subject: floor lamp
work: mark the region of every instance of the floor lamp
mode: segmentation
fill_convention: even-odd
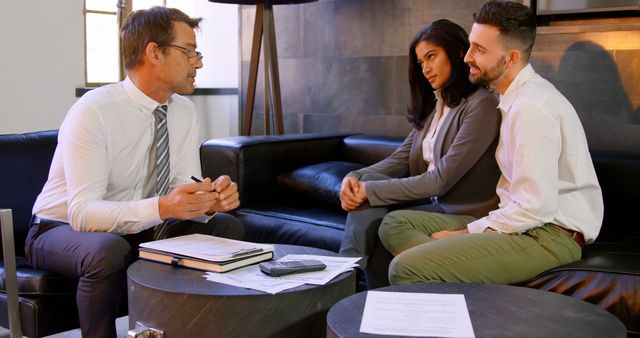
[[[265,136],[271,133],[271,116],[273,112],[275,134],[283,134],[284,132],[278,61],[273,11],[273,5],[296,4],[311,2],[318,0],[208,0],[212,2],[246,5],[256,5],[256,11],[252,41],[248,86],[243,116],[242,135],[250,135],[254,104],[261,45],[264,45],[264,83],[265,99],[264,130]]]

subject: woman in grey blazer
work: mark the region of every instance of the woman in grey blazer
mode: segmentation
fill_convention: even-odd
[[[468,35],[460,26],[448,20],[442,19],[433,22],[420,30],[411,43],[409,50],[409,79],[411,91],[411,103],[409,107],[407,117],[414,127],[401,146],[387,158],[373,165],[350,173],[343,179],[340,195],[343,210],[349,211],[345,228],[345,235],[340,250],[341,255],[364,257],[359,263],[361,269],[365,270],[369,287],[385,285],[388,262],[391,258],[378,240],[378,228],[382,219],[389,210],[408,208],[452,214],[469,215],[479,218],[497,207],[498,200],[495,190],[500,173],[494,157],[498,138],[501,115],[497,108],[498,102],[495,96],[485,88],[474,85],[469,81],[469,68],[463,59],[469,46]]]

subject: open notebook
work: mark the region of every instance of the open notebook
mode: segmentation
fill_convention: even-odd
[[[274,248],[273,244],[263,244],[234,240],[202,234],[192,234],[183,236],[149,242],[141,244],[139,250],[140,258],[174,265],[215,272],[224,272],[271,259],[273,255]]]

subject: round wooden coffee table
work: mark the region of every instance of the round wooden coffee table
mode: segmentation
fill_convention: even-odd
[[[504,285],[449,283],[425,283],[409,285],[398,285],[376,289],[373,291],[455,294],[463,294],[465,299],[476,338],[489,337],[550,338],[554,337],[563,338],[567,337],[596,338],[606,337],[611,338],[626,338],[626,328],[615,316],[597,306],[568,296],[529,288]],[[349,297],[335,304],[330,310],[327,316],[327,337],[347,337],[352,338],[377,337],[396,337],[392,336],[367,334],[359,332],[367,291]]]
[[[205,272],[142,260],[137,260],[127,271],[128,283],[129,327],[134,328],[138,322],[144,325],[164,332],[166,338],[182,337],[324,337],[326,332],[326,313],[332,305],[355,292],[355,272],[349,271],[341,274],[325,285],[320,286],[307,284],[272,295],[262,292],[209,281],[202,277]],[[288,254],[303,254],[337,256],[334,252],[308,247],[276,244],[274,258],[279,258]]]

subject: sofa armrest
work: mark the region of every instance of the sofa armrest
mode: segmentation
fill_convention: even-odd
[[[276,175],[289,172],[297,168],[317,163],[343,159],[343,139],[350,134],[290,134],[288,135],[256,136],[228,137],[209,140],[202,144],[200,153],[203,176],[213,178],[227,174],[238,184],[242,205],[251,205],[265,198],[273,198],[276,187]]]
[[[345,160],[366,165],[371,165],[383,160],[394,152],[402,143],[403,139],[395,137],[364,135],[355,135],[344,138],[344,156]]]

